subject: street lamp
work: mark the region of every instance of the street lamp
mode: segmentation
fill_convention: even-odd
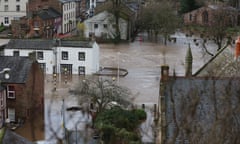
[[[12,69],[8,68],[5,68],[1,71],[0,72],[1,75],[3,72],[4,75],[4,79],[6,79],[6,80],[10,78],[10,76],[9,71]]]

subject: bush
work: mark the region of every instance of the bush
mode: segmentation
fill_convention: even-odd
[[[135,115],[138,119],[139,120],[141,121],[146,120],[147,116],[146,112],[144,110],[140,109],[137,109],[133,110],[133,111]]]
[[[143,119],[147,117],[145,111],[141,110],[136,110],[130,111],[132,110],[126,110],[119,107],[114,107],[110,109],[107,109],[104,111],[98,114],[95,123],[95,127],[100,131],[102,140],[107,143],[113,143],[122,142],[122,143],[126,142],[139,143],[140,141],[140,136],[138,132],[137,134],[137,130],[138,128],[140,123],[140,119],[139,118]]]
[[[1,25],[0,28],[0,32],[4,31],[5,29],[5,27]]]

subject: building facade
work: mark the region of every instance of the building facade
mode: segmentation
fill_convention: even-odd
[[[0,67],[1,68],[7,67],[10,68],[9,75],[10,75],[9,79],[3,79],[2,84],[6,89],[6,103],[7,107],[6,114],[6,122],[18,122],[21,120],[25,120],[40,114],[43,116],[44,114],[44,76],[42,71],[37,62],[32,59],[28,57],[1,56],[0,57],[1,62]]]
[[[239,24],[238,19],[238,13],[236,9],[232,7],[228,6],[212,5],[207,5],[209,6],[205,6],[192,11],[184,14],[184,24],[189,25],[197,25],[206,26],[210,25],[215,24],[214,21],[218,15],[222,15],[222,20],[227,21],[225,22],[232,26],[235,26]],[[227,18],[226,16],[227,14]]]
[[[49,74],[58,73],[58,74],[65,73],[67,69],[68,74],[90,75],[96,73],[99,69],[99,47],[97,43],[89,41],[89,42],[70,41],[56,40],[58,41],[52,40],[23,40],[17,39],[15,40],[11,40],[5,48],[4,51],[4,56],[27,56],[34,51],[36,54],[36,58],[38,62],[44,71],[45,74]]]
[[[76,27],[76,7],[77,5],[75,1],[73,0],[60,0],[62,7],[62,32],[63,34],[68,33],[75,29]]]
[[[90,38],[93,36],[96,37],[100,37],[104,39],[113,39],[116,34],[116,25],[115,23],[113,14],[106,11],[104,11],[84,21],[85,29],[84,34],[85,32],[85,37]],[[121,39],[126,40],[128,37],[128,23],[126,19],[120,18],[119,20],[119,24]]]
[[[4,25],[4,26],[8,26],[11,25],[11,21],[13,20],[17,20],[21,18],[20,17],[26,16],[26,4],[28,0],[1,0],[0,3],[0,23]]]
[[[0,128],[2,128],[5,122],[5,120],[7,116],[7,112],[6,97],[6,89],[4,87],[0,86]]]

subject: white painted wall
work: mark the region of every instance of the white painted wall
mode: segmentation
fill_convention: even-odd
[[[54,65],[57,64],[57,73],[61,72],[60,71],[60,65],[63,64],[72,64],[72,74],[78,74],[78,67],[81,66],[85,66],[85,73],[86,75],[90,75],[96,73],[99,69],[99,47],[98,45],[95,41],[92,48],[88,48],[68,47],[58,47],[54,48],[51,50],[43,50],[23,49],[4,49],[4,55],[7,56],[13,56],[13,52],[15,51],[19,51],[19,55],[22,56],[28,56],[29,54],[30,53],[36,51],[34,52],[42,51],[44,55],[44,56],[43,60],[38,60],[39,63],[45,63],[46,65],[46,74],[53,74],[54,71],[53,68]],[[85,52],[85,61],[79,61],[78,58],[78,53],[80,52]],[[62,51],[67,51],[68,53],[68,60],[62,60]],[[55,51],[56,52],[56,56],[58,57],[55,57]]]
[[[103,32],[107,34],[107,38],[114,38],[115,30],[114,26],[115,22],[113,14],[109,13],[105,11],[103,12],[98,14],[84,21],[85,27],[85,32],[84,30],[85,36],[85,37],[89,38],[89,33],[94,33],[96,37],[101,37]],[[120,27],[121,39],[127,40],[127,30],[128,22],[125,20],[121,18],[120,17],[119,23]],[[95,28],[94,25],[97,24],[98,26],[98,28]],[[104,28],[104,25],[107,25],[107,28]]]
[[[11,24],[11,20],[18,19],[23,16],[26,16],[26,4],[28,0],[18,0],[20,1],[12,0],[4,1],[6,0],[0,0],[0,25],[2,22],[5,26],[9,26]],[[19,5],[20,7],[20,11],[16,11],[16,6]],[[5,23],[5,17],[8,17],[9,23]],[[5,5],[9,6],[8,7],[8,11],[5,11]]]
[[[62,22],[62,32],[63,34],[71,31],[76,28],[76,2],[74,1],[71,1],[63,3],[63,7]],[[70,20],[72,23],[71,25],[69,22]]]

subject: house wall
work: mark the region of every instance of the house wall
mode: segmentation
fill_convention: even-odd
[[[25,119],[27,114],[27,109],[26,105],[27,106],[29,101],[28,100],[27,95],[26,97],[27,90],[24,84],[8,84],[8,86],[13,86],[14,88],[15,94],[15,98],[9,98],[7,95],[7,108],[10,109],[14,109],[15,111],[15,121],[19,120],[18,119],[18,118]],[[10,118],[9,115],[10,115],[8,110],[8,119]]]
[[[8,26],[10,25],[12,20],[20,19],[20,17],[26,16],[26,4],[28,0],[18,0],[20,1],[12,0],[8,0],[7,2],[4,0],[0,0],[0,24],[3,23],[3,25]],[[20,7],[20,11],[17,11],[16,8],[18,6]],[[5,11],[5,6],[8,6],[8,10]],[[8,19],[8,22],[4,20]]]
[[[0,128],[2,128],[4,123],[7,116],[6,113],[7,115],[6,110],[6,93],[5,89],[4,89],[0,91],[0,105],[1,103],[0,108]]]
[[[44,8],[52,7],[53,8],[59,12],[62,13],[61,3],[57,0],[29,0],[28,5],[27,3],[28,8],[27,6],[27,11],[31,12],[40,10]]]
[[[33,64],[28,74],[28,78],[25,84],[8,84],[8,86],[13,86],[14,88],[15,94],[15,98],[8,98],[7,96],[7,104],[8,108],[15,109],[15,121],[17,121],[20,119],[27,119],[37,114],[44,114],[44,102],[44,76],[42,71],[37,63],[33,63]]]
[[[36,52],[43,52],[43,59],[41,59],[43,60],[37,59],[38,63],[42,63],[43,65],[43,63],[46,65],[45,69],[46,69],[45,73],[48,74],[52,74],[53,72],[54,61],[53,52],[52,50],[40,50],[24,49],[4,49],[4,55],[7,56],[13,56],[14,51],[19,51],[19,55],[22,56],[29,56],[29,53]]]
[[[217,6],[209,6],[207,7],[203,7],[192,11],[188,13],[184,14],[184,24],[189,25],[189,24],[206,25],[211,25],[213,21],[213,19],[214,13],[218,12]],[[221,8],[221,13],[223,9],[225,11],[226,11],[225,15],[229,15],[229,19],[225,21],[229,22],[231,17],[232,22],[228,24],[230,24],[234,26],[238,24],[238,16],[235,10],[233,9],[228,8],[223,7],[225,8]],[[203,19],[203,13],[206,12],[208,13],[208,22],[205,22]]]
[[[85,37],[89,38],[92,34],[96,37],[105,37],[102,35],[106,35],[106,38],[114,38],[115,30],[115,25],[112,24],[115,23],[114,18],[115,17],[111,14],[106,12],[103,12],[99,14],[85,21],[84,20],[85,29],[84,34],[85,32]],[[119,22],[121,37],[121,39],[126,40],[127,38],[128,32],[128,22],[125,20],[121,18],[120,18]],[[97,28],[95,27],[96,23],[98,25]],[[104,25],[107,25],[107,28],[104,27]]]
[[[57,57],[58,73],[61,71],[61,64],[68,64],[72,65],[72,74],[79,74],[79,68],[80,66],[84,66],[85,68],[85,74],[91,74],[96,73],[99,69],[99,48],[97,44],[94,44],[93,48],[85,48],[67,47],[58,47]],[[85,61],[82,61],[78,60],[78,53],[80,52],[85,52]],[[62,57],[62,53],[63,51],[67,51],[69,56],[68,55],[69,59],[67,60],[63,60]]]
[[[58,33],[60,33],[64,34],[71,31],[76,28],[76,2],[73,0],[71,1],[67,1],[63,3],[59,2],[61,1],[55,0],[43,0],[45,1],[39,0],[33,0],[29,2],[29,9],[30,13],[34,13],[32,12],[45,8],[51,7],[58,11],[58,12],[62,14],[62,21],[60,29],[58,29]]]
[[[81,66],[85,66],[85,74],[87,75],[95,73],[99,70],[99,47],[97,43],[95,41],[92,48],[69,47],[56,47],[52,49],[54,50],[41,50],[21,49],[4,49],[4,55],[7,56],[13,56],[14,51],[19,51],[19,55],[22,56],[27,56],[30,54],[28,53],[37,52],[43,52],[43,59],[37,59],[38,63],[43,64],[45,64],[45,73],[48,74],[53,74],[54,72],[54,65],[57,64],[57,73],[61,73],[60,66],[62,64],[72,64],[72,74],[79,74],[78,71],[78,67]],[[85,61],[79,61],[78,58],[78,52],[85,52]],[[69,59],[67,60],[62,60],[62,51],[67,51]]]
[[[76,2],[71,1],[63,3],[62,7],[63,6],[62,18],[63,16],[62,21],[62,31],[63,35],[65,33],[71,32],[71,31],[76,28]]]

